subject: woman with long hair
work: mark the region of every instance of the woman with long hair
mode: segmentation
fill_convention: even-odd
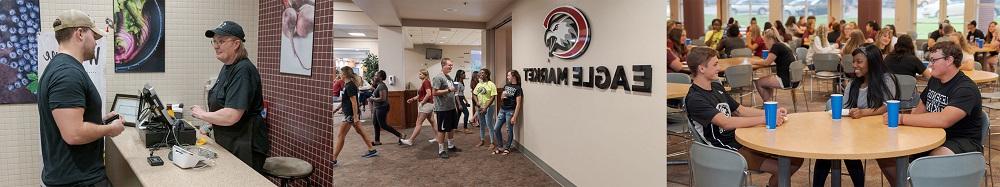
[[[846,44],[851,37],[851,36],[853,32],[858,30],[858,26],[856,22],[849,22],[841,26],[843,27],[842,32],[842,33],[839,39],[838,38],[838,43],[842,46],[846,46]],[[862,32],[862,36],[864,36],[863,34]],[[864,41],[863,39],[862,42]]]
[[[459,117],[464,116],[463,123],[463,130],[460,131],[467,134],[473,133],[468,129],[469,117],[469,111],[468,109],[469,105],[466,99],[465,94],[465,85],[464,81],[466,78],[464,70],[456,70],[455,81],[459,84],[456,84],[456,90],[455,92],[456,100],[458,103]]]
[[[668,68],[668,72],[683,72],[683,61],[686,57],[687,52],[687,48],[685,44],[686,37],[686,33],[683,29],[679,29],[675,28],[668,32],[667,52]]]
[[[489,150],[494,150],[498,141],[495,141],[494,133],[492,128],[495,119],[494,112],[496,106],[494,97],[497,95],[496,85],[490,80],[490,71],[487,69],[481,69],[479,75],[479,82],[473,90],[473,93],[476,97],[478,108],[477,116],[474,120],[475,122],[480,124],[480,136],[481,142],[476,146],[479,147],[486,145],[485,137],[490,136],[490,145]]]
[[[357,97],[358,93],[358,85],[362,84],[360,77],[356,75],[350,66],[345,66],[341,68],[341,76],[344,81],[345,79],[344,91],[342,97],[342,110],[344,114],[343,124],[340,127],[336,138],[334,154],[331,162],[331,166],[337,166],[338,162],[337,159],[343,148],[346,135],[351,128],[353,127],[357,133],[361,136],[369,151],[362,157],[367,158],[375,157],[379,155],[372,145],[373,142],[361,127],[360,118],[359,102]]]
[[[810,41],[812,42],[811,46],[808,50],[807,57],[806,55],[807,62],[813,62],[813,56],[816,54],[835,54],[839,53],[838,45],[830,43],[827,38],[827,27],[821,26],[816,28],[815,33]]]
[[[907,34],[904,34],[899,36],[897,41],[892,50],[894,50],[885,57],[885,63],[891,73],[898,74],[923,77],[924,79],[928,79],[931,77],[930,72],[922,62],[915,54],[915,45],[912,37]]]
[[[473,71],[469,77],[471,77],[469,87],[473,89],[478,85],[479,81],[479,71]],[[472,108],[471,112],[472,116],[476,116],[478,112],[478,107],[479,109],[477,98],[474,94],[470,99],[471,100],[470,107]],[[473,126],[474,127],[479,127],[479,124],[475,122],[477,117],[473,117],[471,121],[470,122]]]
[[[504,155],[509,154],[514,138],[515,126],[517,123],[518,117],[522,108],[523,91],[521,87],[521,77],[517,70],[510,70],[506,76],[507,82],[501,95],[499,98],[500,110],[497,116],[497,120],[494,129],[495,136],[497,140],[497,149],[492,153],[497,154],[499,153]],[[505,144],[501,131],[502,127],[505,123],[509,124],[508,129],[508,136],[507,141]]]
[[[766,76],[756,80],[756,87],[763,101],[772,101],[773,93],[774,89],[781,88],[790,88],[795,86],[793,82],[791,81],[790,68],[791,63],[795,61],[794,52],[785,44],[779,40],[776,32],[772,31],[765,32],[764,38],[770,54],[761,64],[770,64],[774,63],[776,66],[776,71],[775,75]],[[801,69],[793,71],[802,71]]]
[[[971,45],[968,41],[964,40],[963,34],[958,32],[952,32],[948,35],[949,41],[956,42],[961,49],[963,53],[963,58],[961,62],[961,66],[958,68],[962,71],[971,71],[975,69],[974,63],[979,63],[974,60],[973,54],[977,51],[975,46]]]
[[[392,127],[387,124],[387,117],[390,107],[388,100],[388,89],[384,82],[386,75],[385,71],[379,70],[374,76],[372,81],[375,85],[372,96],[368,99],[372,104],[374,108],[373,113],[374,111],[374,140],[373,145],[382,145],[380,139],[381,129],[383,129],[398,137],[398,143],[402,146],[402,140],[405,139],[402,134]]]
[[[986,37],[986,41],[982,48],[987,49],[991,50],[988,53],[988,54],[984,61],[983,67],[985,71],[994,72],[997,67],[999,61],[1000,63],[1000,58],[998,58],[998,49],[1000,49],[1000,32],[996,32],[997,22],[991,22],[989,29],[988,28],[989,33]]]
[[[879,49],[875,46],[871,44],[865,44],[852,51],[853,65],[856,76],[852,79],[844,93],[847,98],[842,101],[844,108],[848,108],[850,117],[855,119],[868,116],[882,115],[887,112],[884,103],[889,100],[895,100],[899,98],[898,82],[895,76],[888,72],[888,69],[882,61],[883,57]],[[844,160],[854,186],[864,186],[864,169],[860,160]],[[815,167],[816,171],[813,176],[814,181],[813,186],[824,186],[826,177],[829,172],[832,161],[820,159],[816,161]]]
[[[841,56],[843,57],[847,57],[851,56],[851,54],[855,49],[864,44],[865,38],[864,34],[861,31],[857,30],[853,30],[849,35],[848,39],[845,44],[841,51]]]
[[[878,32],[874,42],[876,47],[880,49],[881,54],[887,54],[891,52],[893,45],[892,41],[893,43],[892,37],[893,39],[894,35],[891,30],[887,28],[884,28],[879,31]]]
[[[437,125],[435,119],[430,117],[430,114],[434,111],[433,97],[431,93],[433,93],[430,81],[429,72],[425,69],[420,69],[418,77],[422,82],[421,86],[418,91],[418,95],[407,100],[407,103],[418,102],[418,112],[415,127],[408,139],[401,140],[403,144],[412,146],[414,141],[419,134],[424,120],[430,121],[433,129],[437,129]]]
[[[754,54],[754,56],[762,57],[762,52],[766,47],[761,33],[761,29],[756,25],[751,25],[748,30],[748,36],[746,39],[746,43],[749,49],[753,50]]]

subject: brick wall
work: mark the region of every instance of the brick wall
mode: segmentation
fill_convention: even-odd
[[[306,76],[279,73],[280,51],[280,17],[283,9],[281,1],[269,0],[259,0],[259,40],[258,65],[263,83],[265,100],[270,103],[267,119],[270,129],[271,147],[271,156],[283,156],[300,158],[313,164],[315,170],[311,179],[321,186],[332,186],[332,170],[327,164],[332,156],[334,131],[331,125],[334,123],[332,109],[332,78],[335,71],[335,63],[332,52],[333,44],[333,0],[320,0],[316,2],[312,76]]]

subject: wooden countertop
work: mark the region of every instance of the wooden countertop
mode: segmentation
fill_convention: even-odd
[[[855,120],[845,116],[838,122],[833,121],[828,112],[789,113],[788,119],[782,126],[778,126],[776,130],[768,132],[763,125],[750,128],[741,128],[736,130],[737,141],[746,147],[767,153],[798,158],[827,159],[872,159],[889,158],[915,154],[931,150],[940,146],[944,142],[945,134],[944,130],[939,128],[926,128],[906,126],[900,126],[895,129],[890,129],[885,125],[881,116],[871,116]]]
[[[161,166],[150,166],[147,161],[149,154],[149,149],[145,148],[144,144],[140,138],[138,130],[134,127],[128,127],[117,137],[109,138],[107,145],[108,169],[109,177],[112,181],[119,180],[132,181],[136,180],[143,186],[270,186],[277,186],[210,139],[203,147],[217,153],[218,157],[212,160],[216,163],[212,166],[201,168],[181,169],[172,163],[168,158],[169,149],[161,148],[153,153],[160,156],[165,163]],[[126,186],[133,186],[128,182],[121,182]],[[116,186],[124,185],[116,183]],[[128,163],[119,163],[123,161]]]

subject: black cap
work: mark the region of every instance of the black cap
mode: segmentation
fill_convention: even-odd
[[[205,31],[205,36],[209,38],[213,37],[217,34],[221,35],[225,35],[238,37],[241,41],[245,41],[245,35],[242,27],[238,24],[232,21],[224,21],[217,28]]]

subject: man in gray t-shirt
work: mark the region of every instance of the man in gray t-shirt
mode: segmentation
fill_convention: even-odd
[[[457,147],[453,144],[454,135],[450,132],[458,126],[458,113],[456,103],[455,94],[456,90],[451,77],[448,76],[454,65],[448,57],[441,60],[442,73],[433,77],[431,82],[433,91],[435,111],[438,121],[438,131],[436,139],[439,145],[439,157],[444,158],[448,158],[447,151],[459,151]],[[445,143],[447,143],[447,149],[445,149]],[[445,142],[445,136],[447,136],[447,141]]]

